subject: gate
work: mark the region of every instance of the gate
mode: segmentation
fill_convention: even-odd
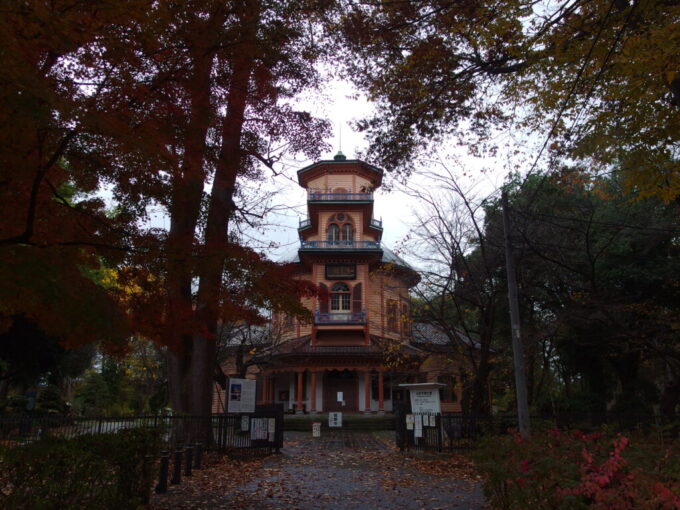
[[[420,450],[453,451],[471,449],[478,438],[495,430],[495,423],[488,417],[467,416],[460,413],[433,414],[423,413],[412,413],[402,408],[395,410],[395,422],[396,444],[401,451]]]
[[[277,404],[266,406],[257,406],[254,413],[246,413],[218,415],[213,417],[213,426],[216,448],[220,450],[235,449],[262,449],[279,452],[283,445],[284,422],[283,417],[283,404]]]

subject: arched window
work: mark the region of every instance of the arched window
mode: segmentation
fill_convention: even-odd
[[[338,213],[333,215],[329,218],[329,222],[327,230],[327,240],[332,242],[343,241],[350,242],[354,240],[354,230],[353,221],[351,217],[345,213]]]
[[[349,241],[353,240],[353,229],[351,224],[347,223],[343,225],[342,226],[341,235],[341,239],[344,240]]]
[[[346,312],[350,312],[350,290],[348,285],[344,283],[335,283],[331,289],[331,311]]]
[[[328,241],[336,241],[340,240],[340,228],[337,224],[333,223],[329,225],[327,237]]]

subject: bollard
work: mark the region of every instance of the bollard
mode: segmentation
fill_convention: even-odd
[[[161,452],[159,479],[159,480],[155,490],[156,493],[163,493],[167,492],[168,481],[169,467],[169,453],[166,449]]]
[[[189,445],[185,448],[186,452],[185,469],[184,475],[188,477],[189,476],[191,476],[192,472],[193,446]]]
[[[183,451],[181,447],[182,446],[178,446],[175,451],[174,466],[173,472],[173,476],[171,480],[171,484],[181,484],[181,471],[182,457]]]
[[[194,469],[200,470],[203,467],[201,466],[203,449],[202,443],[198,442],[195,446],[195,452]]]
[[[140,488],[140,493],[141,501],[144,506],[150,504],[151,488],[144,483]],[[143,480],[146,480],[146,474],[149,473],[152,468],[153,456],[149,454],[144,456],[144,473]]]

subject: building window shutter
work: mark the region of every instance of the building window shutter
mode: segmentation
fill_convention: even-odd
[[[320,282],[319,287],[319,312],[323,314],[329,313],[329,296],[328,289],[326,285]]]
[[[352,302],[352,313],[362,313],[362,283],[358,283],[353,287]]]

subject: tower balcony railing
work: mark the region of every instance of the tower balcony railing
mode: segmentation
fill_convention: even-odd
[[[315,324],[320,325],[326,325],[331,324],[335,325],[360,324],[366,324],[366,314],[365,310],[361,312],[327,312],[322,313],[317,310],[314,314]]]
[[[307,218],[303,219],[299,219],[299,229],[309,228],[312,224],[311,219]],[[374,228],[382,229],[382,220],[378,220],[374,218],[370,219],[370,226]]]
[[[301,240],[301,249],[324,250],[330,249],[333,250],[381,250],[380,241],[365,241],[343,240],[339,240],[335,241],[331,240],[321,241],[313,241]]]
[[[353,193],[349,192],[343,193],[319,192],[309,192],[308,197],[308,201],[369,201],[373,200],[373,192],[365,192]]]

